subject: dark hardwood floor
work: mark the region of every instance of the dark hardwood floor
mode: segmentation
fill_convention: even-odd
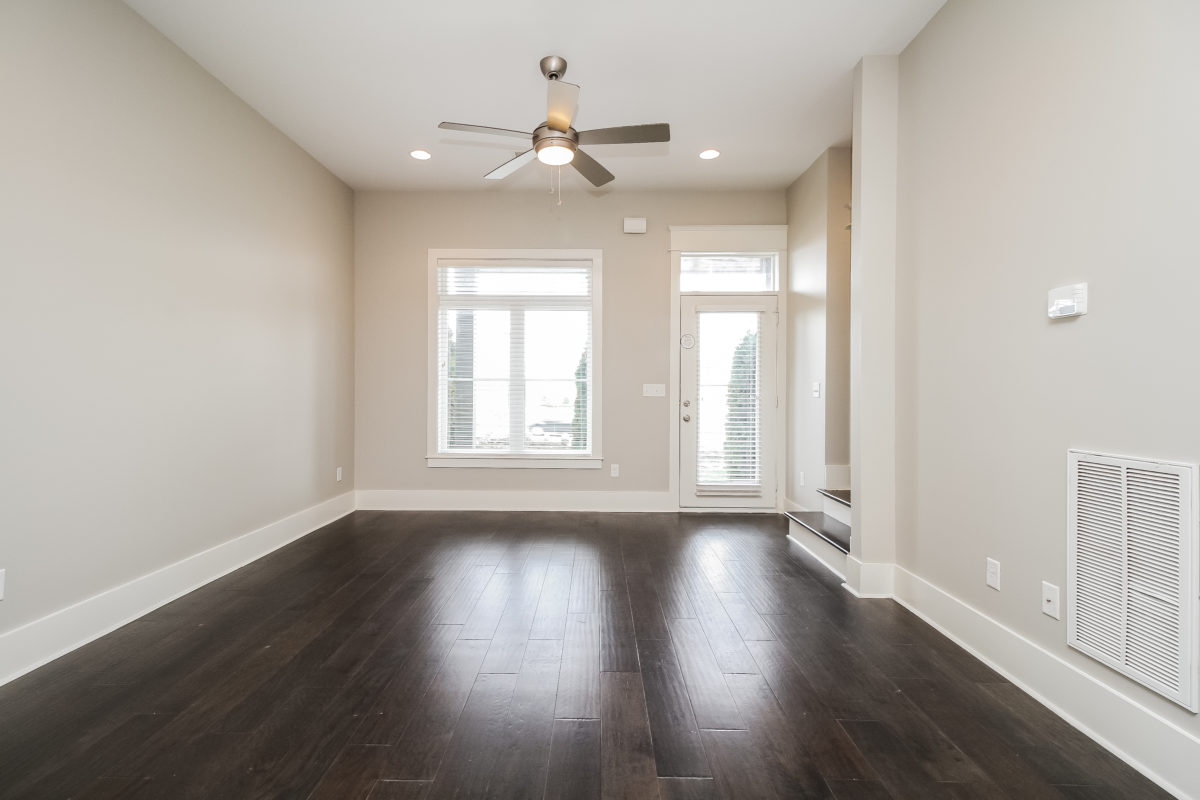
[[[7,798],[663,798],[1153,798],[1167,795],[891,600],[858,600],[784,537],[786,521],[776,516],[633,514],[357,512],[0,689],[0,796]]]

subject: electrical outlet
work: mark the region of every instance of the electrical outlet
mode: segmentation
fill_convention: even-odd
[[[340,483],[343,479],[343,474],[342,467],[336,467],[336,480]]]
[[[1000,563],[996,560],[991,558],[987,558],[986,577],[986,582],[988,586],[999,591],[1000,587]]]
[[[1059,587],[1048,582],[1042,581],[1042,612],[1047,615],[1055,619],[1060,619],[1060,592]]]
[[[619,464],[610,464],[610,477],[615,478],[619,477],[620,471]]]
[[[4,600],[5,586],[5,581],[6,569],[0,569],[0,600]]]

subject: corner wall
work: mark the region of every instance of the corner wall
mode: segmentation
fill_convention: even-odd
[[[1200,47],[1200,6],[1191,2],[1109,2],[1100,9],[1085,0],[985,3],[951,0],[900,58],[898,326],[898,564],[911,576],[908,600],[974,611],[992,624],[964,612],[960,634],[981,650],[1010,640],[1049,664],[1065,664],[1075,679],[1057,679],[1016,655],[1004,666],[1043,697],[1184,796],[1200,797],[1200,718],[1066,647],[1066,624],[1039,613],[1042,580],[1066,589],[1066,450],[1071,447],[1197,462],[1200,458],[1200,375],[1194,367],[1200,331],[1195,306],[1200,289],[1195,230],[1200,214]],[[1079,280],[1090,283],[1090,314],[1054,324],[1046,318],[1046,290]],[[985,557],[1002,562],[1001,591],[984,586]],[[940,620],[954,633],[952,613]]]
[[[788,257],[787,314],[787,425],[785,509],[817,510],[822,506],[815,490],[822,487],[825,461],[825,400],[812,397],[811,388],[814,382],[825,382],[826,366],[827,236],[829,151],[818,158],[787,190]]]
[[[299,532],[328,520],[326,504],[353,486],[353,248],[351,191],[122,3],[111,0],[11,0],[0,5],[0,94],[5,100],[0,150],[0,455],[4,516],[0,529],[0,567],[7,570],[6,596],[0,604],[0,681],[21,657],[25,666],[129,618]],[[67,624],[50,638],[4,638],[117,586],[126,595],[119,608]],[[150,585],[137,581],[205,552],[203,569]],[[260,528],[271,535],[234,540]]]
[[[848,148],[829,148],[787,189],[788,252],[787,318],[787,476],[784,495],[785,508],[821,509],[817,488],[847,488],[835,478],[832,484],[826,475],[826,465],[833,465],[848,478],[849,452],[850,360],[850,232],[845,228],[850,219],[851,153]],[[814,382],[821,384],[821,397],[811,395]]]

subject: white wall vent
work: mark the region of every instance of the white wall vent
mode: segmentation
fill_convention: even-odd
[[[1068,644],[1196,713],[1200,708],[1197,687],[1200,590],[1197,517],[1197,466],[1068,450]]]

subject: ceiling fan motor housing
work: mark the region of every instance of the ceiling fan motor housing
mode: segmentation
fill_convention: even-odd
[[[578,136],[575,128],[568,128],[566,132],[556,130],[544,124],[534,130],[532,137],[534,149],[538,152],[547,147],[555,146],[564,147],[575,153],[578,145]]]

